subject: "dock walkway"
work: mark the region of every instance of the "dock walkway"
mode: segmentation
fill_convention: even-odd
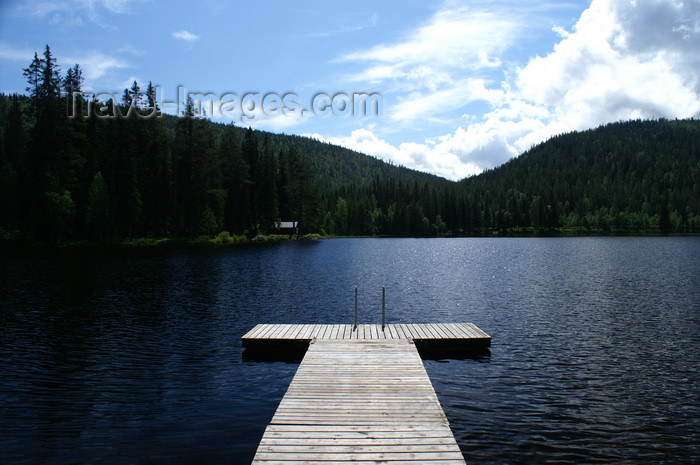
[[[256,465],[285,464],[322,464],[351,462],[362,464],[388,463],[397,464],[465,464],[464,460],[414,344],[409,340],[418,337],[437,337],[436,332],[456,336],[457,327],[446,325],[387,325],[382,338],[373,325],[362,325],[361,331],[347,331],[348,325],[258,325],[245,337],[300,338],[312,340],[296,374],[263,436],[253,461]],[[472,331],[468,324],[462,329]]]
[[[314,339],[352,340],[381,339],[438,340],[477,340],[490,341],[490,336],[473,324],[469,323],[450,323],[434,324],[387,324],[383,331],[381,325],[375,324],[361,324],[354,328],[352,324],[258,324],[242,337],[244,347],[256,340],[299,341],[310,341]]]

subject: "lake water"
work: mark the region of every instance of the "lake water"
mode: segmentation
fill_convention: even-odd
[[[465,457],[470,464],[561,463],[700,463],[700,237],[611,238],[343,239],[243,248],[65,250],[49,252],[0,252],[0,463],[29,464],[247,464],[297,367],[296,363],[250,361],[243,358],[240,337],[257,323],[352,323],[355,285],[358,289],[360,322],[381,322],[381,286],[387,286],[387,322],[473,322],[493,337],[490,354],[467,360],[425,360],[425,365]]]

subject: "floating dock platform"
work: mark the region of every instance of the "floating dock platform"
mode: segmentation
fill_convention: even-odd
[[[265,431],[253,461],[254,465],[279,465],[346,463],[367,464],[388,463],[392,464],[465,465],[464,460],[423,364],[418,349],[419,344],[470,350],[487,348],[490,344],[490,337],[471,323],[421,324],[351,325],[257,325],[243,337],[243,344],[247,349],[303,347],[306,352],[296,373],[273,418]]]
[[[253,354],[262,353],[282,353],[303,356],[312,340],[406,340],[413,341],[421,354],[427,357],[445,355],[459,356],[482,352],[490,347],[491,337],[472,323],[433,323],[431,324],[387,324],[383,326],[378,324],[362,324],[355,326],[351,324],[258,324],[241,338],[243,346]]]

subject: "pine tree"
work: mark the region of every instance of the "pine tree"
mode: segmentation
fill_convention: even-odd
[[[223,186],[227,194],[225,212],[225,229],[237,233],[242,233],[250,223],[250,206],[249,189],[251,185],[249,166],[243,159],[239,139],[236,133],[236,128],[231,124],[225,128],[221,149],[222,167],[224,182]]]
[[[34,112],[36,113],[38,106],[38,102],[40,95],[40,86],[42,73],[43,61],[38,57],[38,53],[35,52],[33,60],[28,67],[23,69],[23,74],[27,80],[28,84],[26,88],[27,92],[29,92],[34,104]]]
[[[151,81],[149,81],[148,86],[146,90],[145,96],[147,100],[148,110],[150,111],[146,114],[149,116],[160,116],[161,114],[160,108],[158,106],[157,101],[156,90]]]
[[[110,230],[109,195],[109,191],[101,172],[98,171],[91,182],[88,194],[86,216],[86,221],[88,229],[92,238],[102,242],[106,237]]]

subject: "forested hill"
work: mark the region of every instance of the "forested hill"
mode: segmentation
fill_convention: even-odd
[[[37,52],[24,70],[28,95],[0,96],[0,241],[59,244],[69,241],[119,242],[136,237],[192,238],[246,234],[249,238],[274,232],[277,221],[297,221],[303,233],[324,231],[324,224],[333,191],[394,183],[400,186],[417,183],[442,184],[448,181],[423,173],[390,165],[371,157],[304,137],[270,134],[212,122],[200,116],[191,98],[185,102],[183,114],[178,117],[165,116],[158,107],[155,85],[135,82],[118,98],[98,102],[82,93],[82,70],[78,64],[64,71],[59,68],[48,44],[40,56]]]
[[[295,146],[299,152],[306,155],[314,175],[314,183],[322,192],[350,185],[367,185],[377,180],[385,181],[391,179],[404,182],[421,181],[445,181],[443,179],[431,174],[391,164],[377,158],[336,145],[305,136],[254,130],[254,134],[259,141],[268,141],[273,151],[277,153],[291,145]],[[231,131],[242,140],[248,128],[227,124],[211,123],[211,127],[215,134],[215,138],[220,141],[224,138],[227,131]],[[162,115],[170,136],[169,140],[173,140],[179,118],[171,115]]]
[[[461,182],[467,195],[476,197],[489,206],[496,229],[530,228],[564,228],[618,232],[666,231],[685,232],[700,230],[700,120],[674,120],[636,121],[610,124],[591,130],[556,136],[499,167]]]
[[[265,133],[199,118],[193,101],[188,101],[181,117],[160,114],[153,85],[131,84],[119,101],[97,102],[81,97],[82,73],[79,64],[62,73],[48,45],[40,58],[37,53],[24,71],[28,95],[0,96],[0,240],[11,243],[61,244],[69,241],[118,242],[137,237],[174,238],[220,237],[227,243],[232,235],[254,236],[274,233],[276,221],[298,221],[302,233],[318,232],[335,235],[442,236],[512,234],[700,232],[700,121],[639,121],[611,124],[589,131],[558,136],[534,148],[502,166],[457,183],[401,167],[392,166],[374,158],[304,137]],[[78,110],[67,117],[69,97],[74,94]]]

